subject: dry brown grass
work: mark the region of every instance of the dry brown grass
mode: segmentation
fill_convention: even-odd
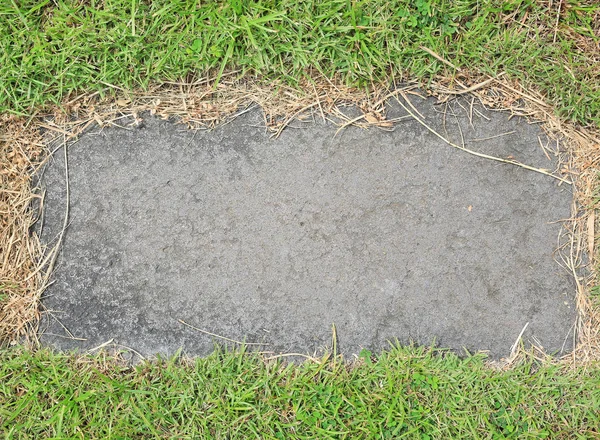
[[[352,89],[322,78],[305,81],[300,88],[264,84],[254,80],[228,81],[225,75],[217,88],[213,89],[214,79],[209,77],[190,83],[164,83],[145,91],[128,92],[110,84],[105,85],[116,93],[107,98],[101,98],[98,93],[68,97],[61,107],[28,119],[5,116],[0,120],[0,174],[2,181],[0,192],[0,259],[3,263],[0,272],[0,288],[4,297],[0,301],[0,341],[4,344],[13,344],[20,340],[35,342],[40,306],[40,297],[50,278],[54,249],[43,248],[32,229],[37,218],[33,202],[42,199],[33,185],[33,174],[50,152],[46,146],[59,135],[63,143],[75,138],[91,125],[110,126],[130,126],[139,123],[145,111],[163,118],[174,118],[192,128],[211,127],[230,120],[250,106],[257,105],[263,109],[265,127],[276,136],[294,119],[320,118],[331,121],[342,127],[350,125],[390,127],[401,122],[388,120],[385,111],[385,98],[398,97],[398,91],[376,84],[368,90]],[[503,77],[491,78],[462,72],[451,78],[438,78],[426,90],[443,102],[460,95],[491,108],[499,109],[537,121],[551,138],[560,140],[562,151],[559,173],[573,182],[575,194],[571,218],[564,223],[565,234],[559,260],[573,275],[577,286],[576,296],[579,315],[577,326],[578,343],[576,349],[560,361],[577,365],[600,358],[600,304],[590,298],[590,289],[598,283],[594,260],[599,248],[597,239],[598,223],[595,211],[598,206],[600,159],[600,133],[594,127],[579,127],[557,118],[542,96]],[[512,356],[499,366],[507,369],[521,358],[531,355],[549,361],[543,351],[526,352],[517,346]],[[363,112],[359,117],[348,117],[343,108],[353,104]],[[416,93],[417,84],[402,87],[402,93]]]
[[[1,263],[0,274],[0,341],[14,343],[21,338],[28,338],[34,334],[38,318],[39,301],[41,290],[41,275],[33,275],[43,251],[36,236],[29,233],[36,219],[36,215],[31,208],[33,200],[39,197],[33,193],[32,183],[33,173],[43,156],[44,148],[41,137],[37,132],[35,124],[28,124],[26,120],[2,115],[0,119],[0,259]]]

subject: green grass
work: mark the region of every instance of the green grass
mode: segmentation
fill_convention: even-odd
[[[419,47],[426,46],[461,68],[492,75],[502,72],[543,93],[560,115],[583,124],[600,126],[600,69],[596,47],[600,40],[599,3],[569,1],[556,26],[556,8],[547,9],[548,2],[529,0],[377,0],[372,1],[328,0],[313,1],[277,0],[205,2],[186,0],[56,0],[5,0],[0,3],[0,110],[28,115],[43,106],[59,103],[66,95],[75,91],[107,91],[107,82],[129,90],[165,80],[178,80],[208,72],[241,69],[240,75],[255,74],[266,80],[278,79],[293,84],[311,72],[319,72],[329,78],[337,76],[353,86],[408,76],[426,81],[435,75],[454,73]],[[585,41],[593,49],[581,50],[581,41]]]
[[[509,372],[498,373],[484,366],[482,357],[476,356],[461,360],[454,355],[435,353],[428,349],[394,348],[375,361],[366,356],[362,365],[349,368],[340,362],[306,363],[299,365],[267,364],[251,354],[218,352],[189,364],[175,360],[142,364],[133,369],[111,363],[104,365],[99,357],[92,361],[41,351],[34,353],[18,349],[0,351],[0,432],[8,438],[380,438],[503,438],[597,438],[600,434],[600,364],[572,370],[552,365],[537,366],[526,362]]]

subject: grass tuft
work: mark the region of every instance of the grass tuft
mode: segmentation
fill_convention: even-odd
[[[361,86],[397,79],[420,77],[426,82],[436,75],[448,76],[457,72],[431,54],[425,48],[460,68],[491,76],[506,72],[509,78],[518,79],[528,89],[536,89],[555,107],[558,115],[582,124],[600,126],[600,5],[594,2],[560,5],[557,11],[553,1],[515,0],[468,0],[450,1],[416,0],[371,1],[328,0],[299,2],[288,0],[197,2],[178,0],[35,1],[3,2],[0,6],[0,112],[31,114],[38,108],[60,103],[66,96],[81,90],[106,93],[107,83],[127,89],[147,88],[149,84],[199,77],[210,71],[218,71],[216,83],[224,71],[238,70],[240,77],[251,75],[292,84],[317,73],[330,79],[339,78],[348,85]]]
[[[0,431],[8,437],[55,438],[71,437],[110,438],[174,437],[179,438],[320,438],[341,437],[364,438],[530,438],[591,438],[600,434],[600,365],[574,369],[526,361],[510,371],[496,372],[485,366],[483,357],[475,356],[462,360],[452,354],[414,347],[394,348],[375,359],[368,352],[352,366],[337,360],[304,363],[299,365],[263,361],[255,354],[217,350],[211,357],[192,361],[176,358],[141,364],[134,368],[105,360],[102,355],[91,357],[13,350],[0,351]]]

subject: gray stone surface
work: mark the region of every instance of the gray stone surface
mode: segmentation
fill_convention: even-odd
[[[270,343],[260,349],[277,352],[313,352],[330,345],[332,324],[336,326],[340,351],[349,357],[364,348],[378,350],[388,347],[388,340],[436,345],[464,351],[488,350],[492,358],[505,357],[526,323],[525,341],[535,341],[551,353],[569,350],[572,344],[571,329],[575,319],[574,289],[568,273],[553,259],[562,220],[569,217],[572,196],[568,185],[557,186],[557,180],[516,167],[481,159],[453,149],[412,120],[402,122],[393,130],[347,128],[336,135],[336,126],[296,121],[275,140],[265,132],[260,111],[253,111],[216,130],[191,132],[180,126],[145,115],[142,128],[94,128],[68,149],[71,199],[69,224],[52,286],[46,292],[42,304],[52,312],[44,315],[42,341],[60,349],[89,349],[112,339],[145,355],[174,353],[180,347],[189,355],[204,355],[213,350],[215,339],[181,324],[180,319],[198,328],[234,339]],[[458,143],[461,133],[470,148],[546,168],[554,168],[538,144],[539,128],[501,113],[474,111],[455,102],[443,117],[443,108],[430,101],[415,101],[432,126]],[[50,243],[61,229],[65,207],[64,163],[59,152],[42,177],[47,190],[43,238]],[[389,117],[402,116],[402,110],[390,104]],[[70,339],[64,328],[69,330],[79,340]]]

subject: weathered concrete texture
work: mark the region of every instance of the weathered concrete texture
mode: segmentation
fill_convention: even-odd
[[[562,219],[568,218],[572,196],[568,185],[557,186],[557,180],[523,169],[471,156],[452,148],[414,121],[404,121],[393,130],[347,128],[336,135],[336,126],[296,122],[274,141],[264,130],[260,113],[256,110],[219,129],[191,133],[180,126],[146,116],[143,127],[135,129],[95,129],[69,148],[70,221],[55,277],[42,302],[53,314],[45,316],[42,342],[64,349],[95,347],[111,339],[144,354],[171,354],[182,346],[186,354],[206,354],[214,348],[214,338],[180,324],[179,320],[229,338],[272,344],[261,349],[279,352],[312,352],[330,344],[332,324],[336,325],[340,351],[350,356],[363,347],[375,350],[386,348],[388,340],[413,341],[461,350],[489,350],[491,357],[505,357],[526,323],[525,341],[536,341],[551,353],[570,349],[573,340],[569,333],[576,317],[570,275],[553,260]],[[436,130],[460,143],[460,132],[470,148],[546,168],[554,168],[539,147],[537,127],[499,113],[475,111],[469,121],[470,108],[454,104],[442,118],[442,107],[414,100]],[[47,195],[43,238],[50,242],[61,228],[65,206],[64,164],[59,153],[44,175]],[[391,117],[403,115],[401,108],[390,107]],[[83,341],[68,339],[63,326]]]

